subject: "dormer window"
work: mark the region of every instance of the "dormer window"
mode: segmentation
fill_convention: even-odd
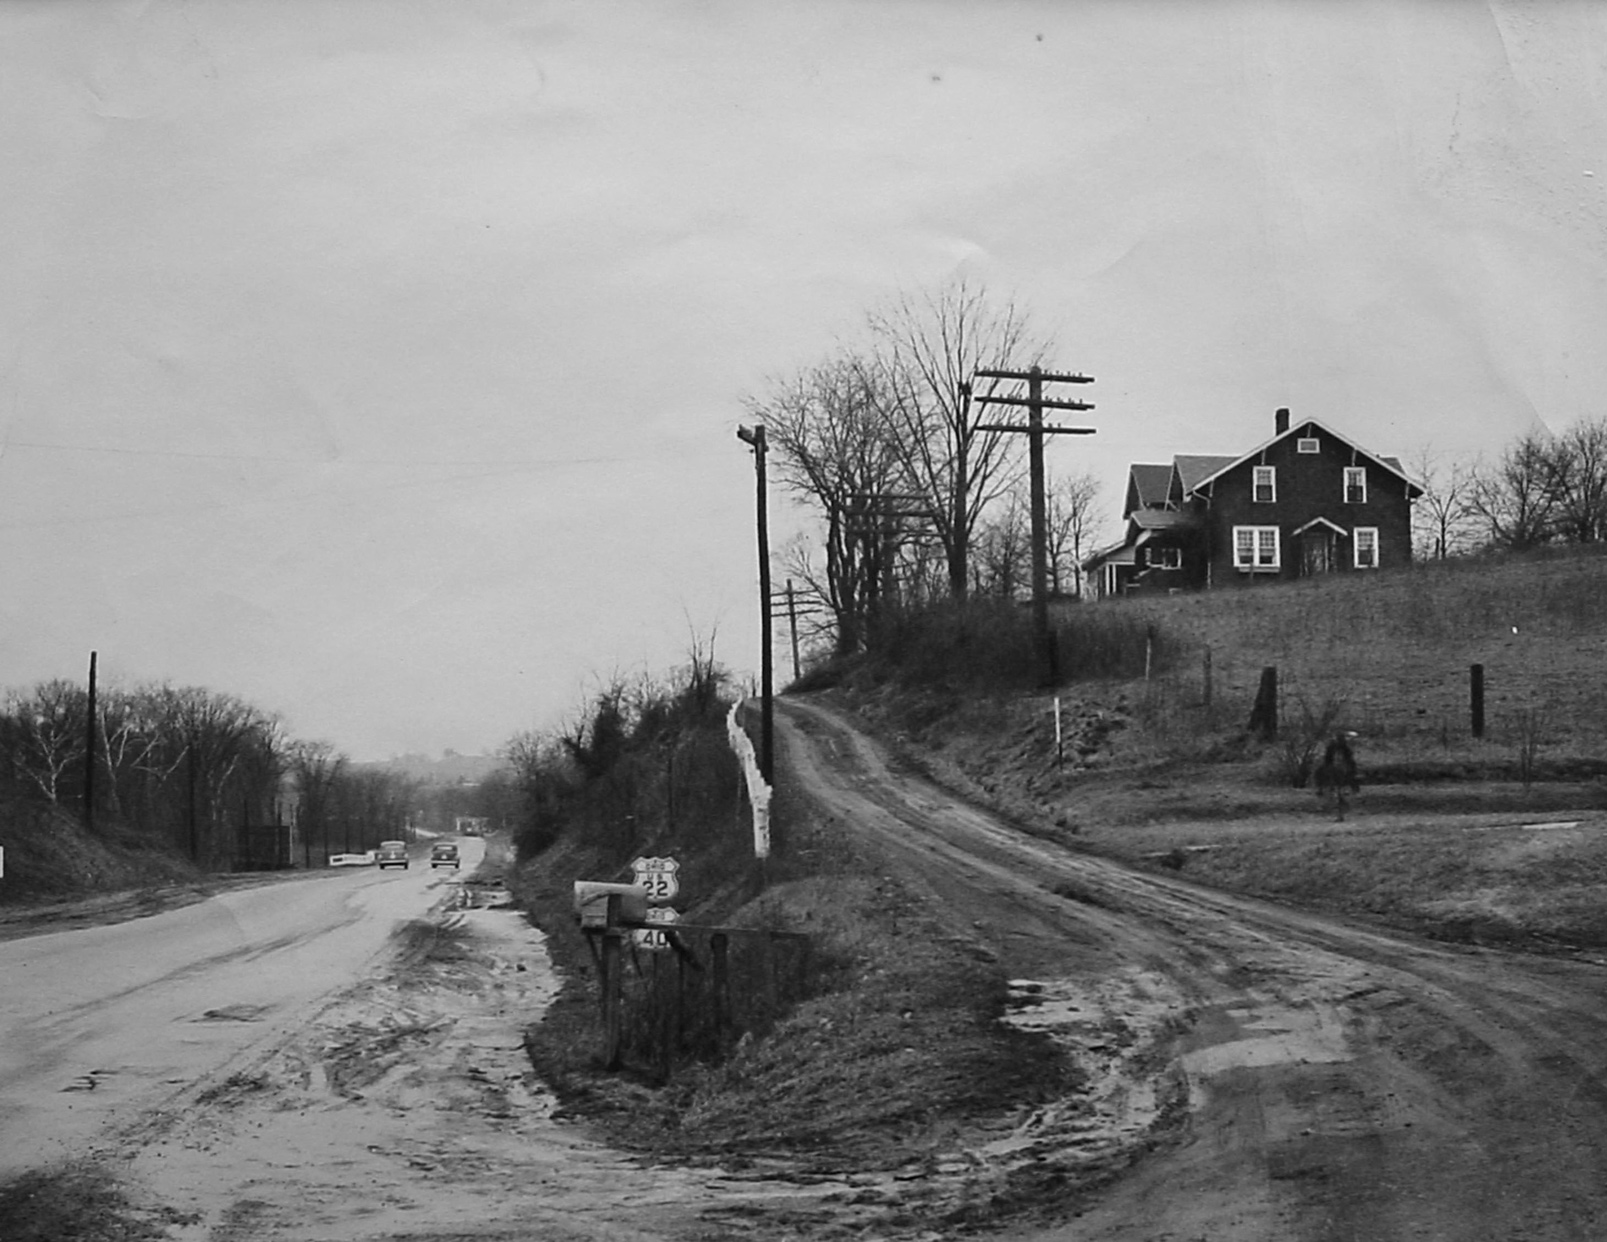
[[[1366,467],[1347,467],[1344,471],[1344,499],[1346,504],[1366,504],[1367,498]]]
[[[1276,468],[1269,466],[1255,466],[1253,470],[1253,484],[1252,499],[1254,503],[1274,503],[1276,499]]]

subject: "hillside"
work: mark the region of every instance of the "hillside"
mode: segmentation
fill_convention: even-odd
[[[477,784],[492,773],[506,766],[506,761],[497,755],[467,755],[446,749],[439,758],[420,753],[409,753],[379,761],[354,764],[356,769],[378,771],[401,776],[431,786],[446,785]]]
[[[1210,652],[1213,707],[1204,723],[1213,728],[1243,726],[1263,667],[1278,667],[1284,720],[1297,726],[1305,714],[1334,709],[1337,724],[1357,730],[1375,759],[1449,756],[1488,761],[1531,737],[1551,758],[1607,759],[1607,556],[1601,549],[1567,549],[1520,558],[1439,562],[1373,575],[1346,575],[1267,587],[1115,602],[1097,607],[1137,614],[1154,623],[1161,638],[1164,673],[1148,686],[1129,687],[1150,703],[1150,715],[1186,716],[1205,701],[1205,653]],[[1486,732],[1482,744],[1470,739],[1470,665],[1484,665]]]
[[[1575,549],[1511,559],[1473,560],[1264,588],[1110,602],[1066,610],[1061,640],[1116,636],[1141,648],[1109,663],[1139,670],[1135,676],[1084,679],[1050,692],[980,693],[952,685],[904,683],[853,673],[830,696],[895,744],[910,764],[1037,834],[1148,867],[1184,870],[1189,878],[1298,905],[1373,918],[1434,936],[1537,946],[1607,944],[1607,685],[1607,554]],[[1342,822],[1293,779],[1298,762],[1337,728],[1355,729],[1362,788]],[[1279,668],[1282,720],[1276,742],[1253,739],[1246,729],[1261,669]],[[1486,666],[1486,734],[1470,736],[1468,669]],[[1143,678],[1142,645],[1149,625],[1155,634],[1152,677]],[[1062,709],[1063,755],[1056,755],[1055,698]],[[1210,652],[1212,694],[1205,702],[1205,652]]]
[[[0,878],[0,936],[19,920],[35,923],[65,919],[105,919],[145,912],[199,891],[204,878],[186,859],[139,836],[113,827],[90,837],[74,817],[24,800],[0,800],[0,848],[4,848],[4,876]],[[102,906],[83,905],[84,898],[102,900]],[[53,912],[49,907],[59,902],[61,909]]]

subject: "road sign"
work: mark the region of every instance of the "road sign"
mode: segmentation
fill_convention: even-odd
[[[679,894],[678,861],[669,857],[637,857],[631,864],[634,875],[634,883],[647,889],[649,902],[655,904],[668,904]]]
[[[638,948],[650,951],[662,951],[670,948],[669,942],[664,932],[650,928],[640,928],[632,932],[634,942]],[[674,908],[666,906],[653,906],[646,911],[646,922],[661,924],[673,924],[679,920],[680,914]]]

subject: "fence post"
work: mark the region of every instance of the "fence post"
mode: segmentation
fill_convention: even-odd
[[[1277,670],[1275,665],[1263,668],[1257,695],[1248,726],[1249,732],[1259,734],[1263,740],[1270,742],[1276,740],[1278,725],[1278,707]]]
[[[655,1002],[659,1007],[656,1037],[658,1044],[658,1068],[661,1079],[666,1083],[671,1079],[674,1063],[675,1011],[678,1000],[678,986],[672,996],[670,986],[665,977],[669,972],[665,967],[665,953],[655,952],[653,956],[653,989]]]
[[[1212,653],[1210,648],[1206,647],[1203,654],[1203,696],[1202,705],[1207,708],[1212,707],[1213,691]]]
[[[622,937],[617,931],[604,931],[602,938],[601,981],[604,1034],[604,1064],[606,1069],[615,1070],[620,1066],[622,1038]]]
[[[728,1032],[729,1018],[729,965],[728,956],[729,940],[726,933],[718,932],[711,935],[712,980],[714,1020],[716,1046],[723,1052]]]
[[[1473,663],[1470,670],[1471,710],[1471,729],[1473,738],[1483,738],[1485,730],[1484,690],[1484,666],[1480,663]]]

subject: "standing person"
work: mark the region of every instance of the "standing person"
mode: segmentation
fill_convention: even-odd
[[[1316,791],[1319,798],[1325,800],[1331,792],[1336,803],[1338,820],[1344,820],[1347,794],[1359,793],[1358,770],[1350,740],[1357,736],[1354,731],[1342,730],[1336,734],[1326,747],[1322,763],[1316,774]]]

